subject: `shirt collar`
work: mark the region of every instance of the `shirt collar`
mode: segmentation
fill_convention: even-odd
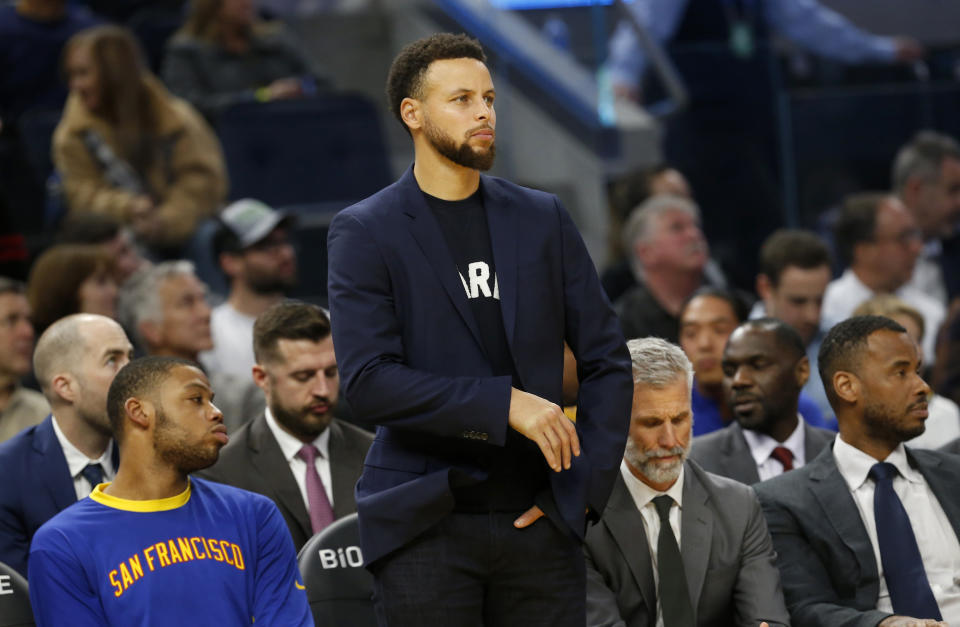
[[[621,460],[621,473],[628,489],[638,509],[641,509],[647,505],[656,497],[665,494],[670,495],[682,510],[682,499],[685,465],[683,466],[677,479],[667,491],[663,492],[658,492],[636,477],[632,472],[626,461],[627,460]]]
[[[303,447],[304,443],[280,427],[273,416],[268,406],[265,410],[265,417],[267,425],[280,447],[285,459],[288,463],[294,459],[299,451]],[[329,436],[330,430],[329,425],[312,443],[319,451],[321,457],[325,459],[329,459]]]
[[[760,465],[770,458],[771,454],[776,447],[781,446],[787,448],[792,454],[794,459],[805,463],[805,447],[804,420],[798,413],[798,425],[785,441],[779,442],[771,436],[749,429],[741,429],[756,464]]]
[[[856,491],[866,482],[870,470],[877,460],[861,450],[845,442],[841,434],[835,439],[833,453],[839,470],[851,491]],[[904,445],[900,443],[884,461],[893,464],[904,478],[912,483],[923,483],[923,479],[919,472],[909,466]]]
[[[109,441],[104,453],[97,459],[91,459],[69,441],[59,426],[57,418],[53,416],[52,423],[54,431],[66,459],[71,478],[76,478],[88,464],[100,464],[106,477],[111,477],[115,474],[112,463],[113,439]]]

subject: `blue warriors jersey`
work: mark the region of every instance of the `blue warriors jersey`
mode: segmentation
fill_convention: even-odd
[[[99,485],[89,497],[62,511],[39,529],[32,542],[29,561],[30,595],[38,627],[70,625],[74,627],[205,626],[263,625],[280,627],[313,625],[290,534],[275,504],[263,496],[194,478],[182,494],[166,499],[143,501],[121,499],[102,492],[108,483]]]

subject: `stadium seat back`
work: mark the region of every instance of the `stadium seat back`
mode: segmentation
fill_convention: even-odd
[[[27,580],[15,570],[5,564],[0,563],[0,627],[34,627],[35,624],[29,597],[29,593]]]

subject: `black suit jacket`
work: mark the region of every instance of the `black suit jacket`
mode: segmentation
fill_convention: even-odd
[[[874,627],[889,614],[875,609],[879,596],[879,572],[871,543],[850,490],[839,471],[830,445],[804,467],[755,485],[777,553],[787,605],[795,624],[814,627]],[[960,536],[960,459],[941,452],[906,448],[909,463],[921,473],[946,514],[955,532]]]
[[[202,477],[265,495],[274,501],[282,514],[298,551],[313,534],[307,508],[295,479],[274,436],[267,425],[265,416],[261,415],[231,435],[231,442],[221,450],[218,462],[210,468],[197,474]],[[339,518],[356,511],[354,488],[363,468],[363,462],[373,438],[373,434],[334,418],[329,426],[330,432],[329,452],[331,469],[334,517]]]
[[[737,482],[705,472],[693,461],[685,465],[680,539],[682,558],[691,596],[694,600],[697,627],[757,627],[762,620],[774,627],[790,624],[783,597],[772,545],[757,498],[750,488]],[[643,521],[622,476],[618,475],[610,500],[599,524],[588,530],[584,549],[587,560],[587,622],[590,627],[651,627],[656,624],[656,594],[650,554]]]
[[[751,485],[760,481],[758,470],[740,425],[735,421],[726,427],[717,431],[694,438],[689,457],[696,461],[707,471]],[[834,440],[835,432],[812,426],[804,421],[804,439],[805,459],[809,462]]]

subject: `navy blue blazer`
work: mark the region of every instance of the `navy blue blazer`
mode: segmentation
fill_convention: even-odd
[[[345,395],[359,419],[379,426],[356,491],[362,550],[368,564],[398,548],[445,516],[454,506],[449,476],[455,468],[481,480],[486,475],[457,455],[458,444],[470,440],[502,447],[506,441],[512,377],[493,375],[462,284],[443,234],[410,169],[395,183],[335,216],[328,237],[330,307],[334,341]],[[555,196],[482,175],[481,184],[495,262],[504,327],[518,377],[524,390],[560,404],[564,340],[577,358],[580,383],[577,429],[583,451],[569,470],[550,474],[551,490],[535,502],[582,539],[585,529],[585,507],[598,517],[609,497],[626,441],[632,398],[631,368],[625,342],[578,231]]]
[[[0,561],[12,567],[26,577],[29,548],[34,534],[41,525],[65,508],[76,502],[76,493],[63,451],[53,429],[52,415],[39,424],[26,429],[0,445],[0,466],[3,470],[3,479],[0,483]]]

